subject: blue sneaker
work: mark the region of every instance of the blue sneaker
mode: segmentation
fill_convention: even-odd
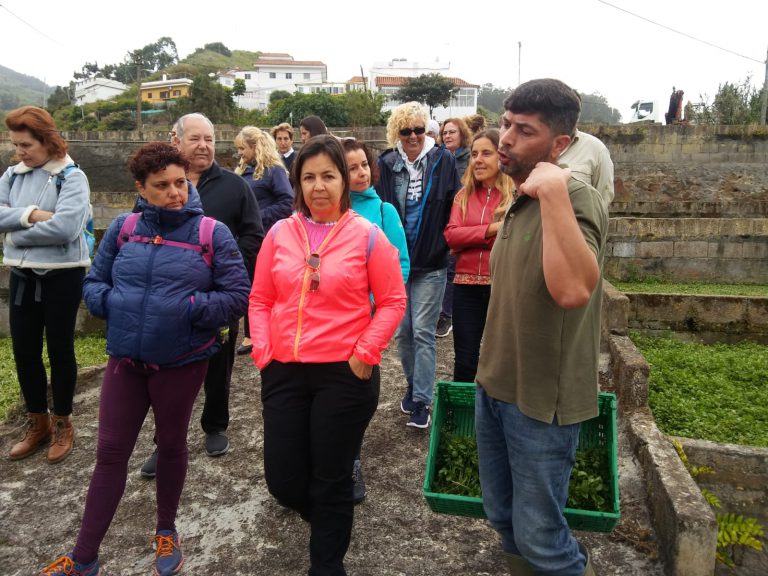
[[[154,536],[156,550],[155,567],[155,576],[171,576],[179,573],[184,563],[184,559],[181,548],[181,539],[176,531],[166,530],[161,530]]]
[[[411,415],[414,410],[416,405],[412,398],[413,387],[409,385],[405,394],[400,404],[401,410],[403,413]]]
[[[71,552],[66,554],[42,570],[38,576],[99,576],[101,573],[98,558],[87,564],[82,564],[74,560]]]
[[[414,409],[411,413],[407,426],[423,429],[427,428],[429,426],[430,420],[429,408],[422,402],[414,402]]]

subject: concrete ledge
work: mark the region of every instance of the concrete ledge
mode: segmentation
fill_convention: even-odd
[[[639,409],[647,409],[648,403],[648,388],[649,366],[629,337],[624,335],[611,335],[609,339],[609,347],[612,360],[612,378],[617,390],[618,408],[619,414],[630,413]]]
[[[668,439],[659,431],[649,410],[639,409],[628,415],[627,429],[632,449],[643,469],[648,492],[648,504],[659,541],[659,551],[669,576],[711,576],[715,570],[715,554],[717,542],[717,523],[710,507],[702,496],[699,488],[684,467],[675,449]]]
[[[629,328],[651,330],[671,330],[679,332],[694,332],[719,333],[744,337],[763,337],[768,335],[768,298],[733,296],[666,294],[651,293],[626,293],[629,300]]]
[[[677,438],[682,444],[689,460],[694,465],[711,467],[715,473],[708,475],[700,475],[698,484],[714,493],[721,500],[722,512],[729,512],[757,518],[764,528],[768,528],[768,448],[751,447],[731,444],[723,444],[695,439]],[[749,548],[738,551],[739,555],[735,558],[738,568],[736,573],[740,576],[765,576],[768,572],[768,548],[764,547],[762,553]],[[718,573],[729,574],[726,570],[718,566]]]

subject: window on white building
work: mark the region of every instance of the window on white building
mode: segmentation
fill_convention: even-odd
[[[244,78],[246,80],[250,80],[251,78],[251,74],[249,73],[245,73]]]
[[[304,73],[303,76],[304,80],[309,80],[310,78],[310,73]]]
[[[292,79],[292,73],[286,73],[285,75],[286,79]]]
[[[269,78],[271,79],[275,79],[276,77],[276,73],[274,72],[270,72],[269,74]]]
[[[461,88],[454,98],[451,99],[450,106],[459,107],[475,107],[475,93],[474,89],[470,88]]]

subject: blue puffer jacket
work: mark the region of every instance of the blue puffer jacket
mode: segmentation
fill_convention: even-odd
[[[117,217],[108,228],[85,280],[83,294],[85,303],[92,314],[107,320],[107,353],[112,357],[132,359],[161,367],[179,366],[211,356],[219,349],[216,336],[218,329],[243,315],[247,308],[250,282],[237,244],[226,226],[217,221],[213,234],[213,268],[208,267],[199,252],[175,246],[127,242],[118,250],[117,238],[127,214]],[[198,229],[204,212],[197,191],[190,183],[188,201],[181,210],[162,209],[140,200],[137,206],[143,214],[136,225],[133,235],[153,237],[158,235],[165,239],[199,245]]]
[[[281,166],[273,166],[265,169],[260,179],[254,181],[254,166],[248,165],[241,176],[247,182],[254,194],[258,203],[264,231],[267,232],[276,221],[290,216],[293,210],[294,194],[285,169]]]

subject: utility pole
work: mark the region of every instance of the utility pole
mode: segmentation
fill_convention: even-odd
[[[136,130],[140,131],[142,127],[142,116],[141,79],[142,64],[140,52],[136,51],[133,55],[135,60],[136,66],[137,101],[136,116]]]
[[[765,76],[763,88],[762,92],[761,111],[761,125],[766,125],[766,115],[768,108],[768,50],[765,63]]]

